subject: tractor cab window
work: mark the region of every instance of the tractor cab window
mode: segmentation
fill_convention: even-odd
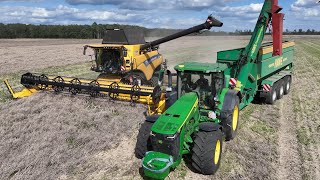
[[[187,93],[191,92],[195,92],[198,94],[199,100],[199,105],[203,108],[207,109],[211,109],[214,108],[216,95],[217,95],[217,91],[223,84],[223,79],[221,78],[220,77],[219,73],[209,73],[207,74],[203,73],[199,73],[191,72],[193,73],[182,72],[178,72],[178,83],[177,81],[178,89],[178,97],[180,97]]]

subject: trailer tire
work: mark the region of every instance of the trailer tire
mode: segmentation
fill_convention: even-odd
[[[277,90],[276,90],[277,88],[275,83],[271,88],[271,90],[267,93],[265,102],[268,104],[272,105],[276,102],[277,98]]]
[[[289,93],[291,89],[291,86],[292,80],[290,76],[287,76],[284,80],[284,95],[290,94]]]
[[[138,137],[137,135],[137,140],[135,148],[135,156],[140,159],[141,159],[145,156],[146,152],[151,150],[152,146],[151,145],[150,137],[151,128],[153,124],[152,122],[146,121],[141,125],[141,126],[139,130]]]
[[[194,145],[192,149],[192,156],[191,158],[192,162],[192,166],[199,172],[205,175],[210,175],[216,173],[220,165],[222,148],[222,137],[223,135],[220,129],[216,131],[208,132],[200,131],[196,133],[194,141]]]
[[[226,119],[226,121],[223,126],[225,130],[225,141],[229,141],[234,139],[236,137],[239,123],[240,116],[239,115],[240,110],[239,103],[239,99],[238,97],[234,97],[236,98],[234,106],[233,106],[231,114],[228,115]]]
[[[276,83],[277,85],[277,90],[276,88],[277,92],[277,99],[282,99],[284,95],[284,82],[282,79],[280,80]]]

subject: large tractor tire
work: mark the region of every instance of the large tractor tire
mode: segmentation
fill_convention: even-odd
[[[233,107],[232,114],[229,115],[226,120],[226,124],[224,125],[225,133],[225,140],[228,141],[229,141],[235,138],[236,137],[239,124],[239,120],[240,118],[239,114],[240,110],[239,103],[239,99],[240,98],[236,97],[236,101]]]
[[[151,128],[153,124],[152,122],[145,121],[141,126],[139,130],[138,137],[137,135],[137,140],[135,150],[135,156],[140,159],[141,159],[145,156],[146,152],[151,150],[152,147],[151,146],[150,136]]]
[[[275,90],[277,90],[277,99],[282,99],[284,95],[284,88],[285,90],[284,86],[284,82],[282,79],[278,81],[276,86],[279,87]]]
[[[194,145],[192,149],[192,166],[199,172],[205,175],[210,175],[216,173],[220,165],[221,154],[222,150],[222,139],[223,135],[220,129],[216,131],[213,131],[209,132],[199,131],[196,135],[194,141]]]
[[[277,98],[277,87],[275,83],[271,88],[271,90],[267,93],[265,101],[266,103],[272,105],[276,102]]]
[[[292,80],[290,76],[288,76],[284,78],[284,95],[290,94],[289,93],[291,89],[291,86]]]

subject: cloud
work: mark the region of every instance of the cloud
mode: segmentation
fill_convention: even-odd
[[[297,0],[296,2],[291,5],[291,9],[290,9],[293,14],[296,18],[302,19],[313,18],[320,19],[320,7],[318,3],[315,2],[317,1],[311,0]]]
[[[42,0],[0,0],[0,2],[40,2],[44,0]]]
[[[317,3],[320,1],[316,0],[297,0],[293,5],[296,7],[303,7],[307,8],[314,7],[318,5]]]
[[[142,10],[146,10],[153,9],[156,7],[158,9],[195,9],[203,9],[210,8],[216,6],[224,6],[226,2],[236,1],[238,0],[169,0],[171,1],[163,0],[133,0],[129,1],[125,0],[66,0],[67,3],[71,5],[87,4],[96,5],[114,5],[120,8],[121,9]]]

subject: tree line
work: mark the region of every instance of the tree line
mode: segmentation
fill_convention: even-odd
[[[182,30],[180,29],[166,29],[154,28],[152,29],[139,26],[131,25],[109,24],[100,24],[94,23],[91,25],[43,25],[21,24],[4,24],[0,23],[0,38],[57,38],[90,39],[101,39],[105,30],[108,29],[132,29],[141,31],[146,37],[160,37],[172,34]],[[212,31],[206,31],[200,34],[204,36],[225,35],[251,35],[253,31],[249,30],[237,30],[234,32],[226,32],[220,31],[216,32]],[[287,28],[283,34],[294,35],[320,35],[320,31],[317,31],[313,29],[309,29],[305,31],[301,29],[290,31]]]

